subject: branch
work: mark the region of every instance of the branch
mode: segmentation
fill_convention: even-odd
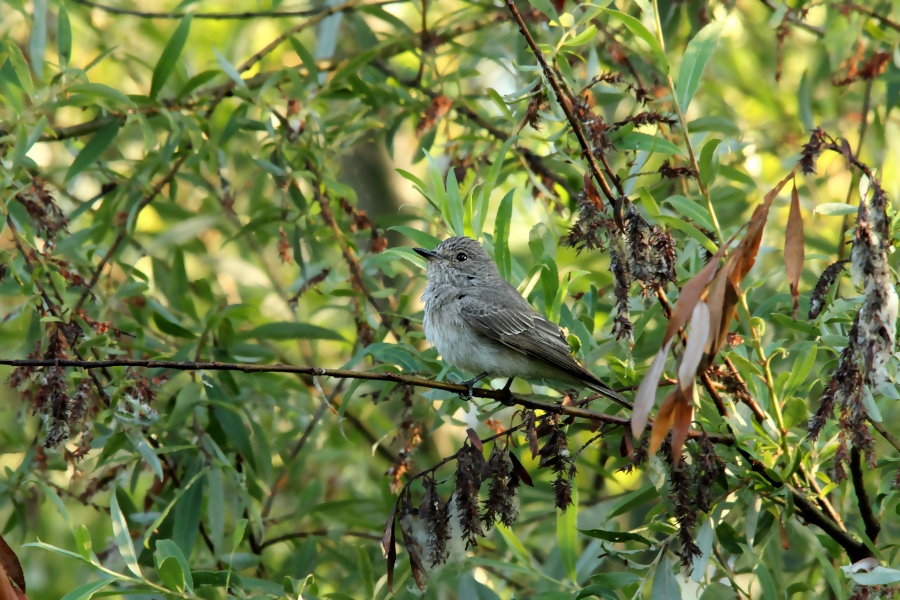
[[[259,544],[258,549],[261,551],[270,546],[282,542],[310,537],[327,537],[335,532],[325,529],[303,532],[295,532],[281,535],[264,541]],[[379,534],[359,531],[344,531],[340,535],[363,538],[376,541],[380,541],[383,537]]]
[[[808,23],[795,11],[789,9],[785,14],[784,19],[809,32],[821,38],[825,36],[825,32],[823,28],[812,25]],[[760,0],[764,5],[774,12],[779,7],[771,0]]]
[[[120,8],[102,4],[88,0],[74,0],[75,3],[86,7],[100,10],[109,14],[124,16],[129,16],[146,19],[180,19],[189,15],[196,19],[219,20],[245,20],[257,18],[287,18],[315,16],[329,11],[328,7],[322,7],[283,11],[257,11],[235,12],[201,12],[195,13],[173,12],[147,12]],[[367,7],[377,7],[408,2],[410,0],[384,0],[363,6]]]
[[[565,96],[560,84],[557,80],[553,70],[546,61],[541,50],[528,30],[522,17],[515,5],[514,0],[505,0],[507,6],[518,25],[521,32],[542,68],[545,77],[552,87],[558,102],[565,114],[578,140],[588,164],[592,176],[611,202],[615,202],[616,196],[602,174],[580,124],[572,111],[571,105]]]
[[[462,394],[468,393],[464,385],[426,379],[397,373],[383,373],[276,364],[263,365],[259,364],[132,359],[80,360],[58,359],[0,359],[0,365],[19,367],[69,367],[89,370],[93,369],[117,367],[130,367],[184,371],[234,371],[248,373],[287,373],[343,379],[354,379],[389,382]],[[615,426],[624,427],[630,424],[630,419],[577,407],[513,396],[512,401],[518,405],[555,414],[574,416]],[[476,388],[472,396],[506,402],[509,398],[508,391]],[[732,434],[706,433],[707,437],[715,443],[730,445],[735,444],[735,438]],[[705,432],[693,430],[688,433],[689,438],[701,437]]]
[[[900,24],[892,20],[887,17],[877,13],[872,9],[847,1],[836,5],[840,9],[845,9],[848,11],[854,11],[868,16],[879,21],[884,26],[896,31],[900,31]]]
[[[858,447],[854,446],[851,450],[851,455],[850,466],[852,478],[852,482],[857,499],[857,502],[861,517],[865,526],[865,534],[874,545],[880,532],[881,526],[876,515],[874,513],[865,486],[863,478],[863,471],[861,453]]]

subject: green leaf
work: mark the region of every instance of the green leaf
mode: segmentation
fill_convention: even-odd
[[[654,35],[637,19],[624,13],[614,10],[604,8],[603,10],[612,17],[618,20],[636,36],[648,44],[655,57],[657,62],[657,66],[664,75],[668,74],[669,70],[668,62],[660,44]]]
[[[115,488],[113,488],[110,498],[110,514],[115,542],[124,561],[127,568],[135,575],[142,578],[141,572],[126,520],[119,506]]]
[[[717,139],[710,139],[704,146],[701,152],[699,163],[700,178],[704,185],[708,187],[714,180],[718,172],[719,166],[719,162],[716,153],[717,147],[721,144],[721,140]]]
[[[68,87],[68,91],[71,93],[83,94],[93,96],[98,96],[106,100],[110,101],[112,106],[121,105],[129,107],[135,106],[135,103],[126,95],[120,91],[107,85],[99,83],[77,83]],[[122,118],[115,118],[120,124],[124,122]]]
[[[658,497],[659,494],[657,490],[651,483],[644,487],[625,495],[616,502],[610,509],[606,519],[612,519],[617,516],[630,511]]]
[[[240,337],[264,340],[312,340],[316,339],[323,340],[348,341],[342,336],[333,330],[309,324],[290,322],[273,322],[255,328],[245,333],[240,334]]]
[[[357,570],[363,589],[365,598],[375,598],[375,582],[374,573],[369,555],[365,548],[361,547],[357,547]]]
[[[120,128],[121,123],[117,120],[107,124],[95,134],[85,145],[73,161],[66,174],[65,181],[69,181],[94,163],[110,145],[115,139]]]
[[[189,564],[181,550],[176,543],[171,540],[165,539],[156,541],[155,550],[155,559],[158,567],[167,559],[174,560],[179,565],[183,579],[184,590],[191,591],[194,587]]]
[[[156,476],[161,480],[163,480],[162,466],[160,461],[154,450],[142,436],[135,432],[128,432],[129,439],[143,458],[151,468]]]
[[[672,565],[666,557],[662,557],[654,574],[651,595],[651,600],[682,600],[681,591],[673,572]]]
[[[652,541],[641,535],[630,532],[611,531],[599,529],[590,529],[588,530],[578,530],[584,535],[595,538],[616,543],[623,543],[629,541],[635,541],[649,546],[654,544]]]
[[[685,233],[700,244],[709,251],[714,254],[719,250],[709,237],[699,230],[696,226],[681,219],[663,215],[657,216],[657,221]]]
[[[71,56],[72,44],[72,34],[70,21],[66,10],[64,6],[60,5],[58,14],[57,25],[57,43],[60,69],[64,69],[67,65]]]
[[[571,487],[572,493],[572,504],[564,512],[557,507],[557,540],[564,569],[571,581],[577,583],[577,577],[576,568],[578,555],[576,546],[577,536],[578,492],[577,487],[574,483]]]
[[[313,81],[317,81],[318,77],[318,69],[316,60],[308,50],[294,35],[288,38],[293,49],[298,56],[300,58],[310,77]]]
[[[39,81],[43,82],[43,68],[46,50],[47,32],[47,0],[33,0],[33,23],[29,39],[29,50],[32,67],[35,75]]]
[[[90,533],[86,526],[82,523],[75,533],[76,543],[76,547],[81,555],[86,559],[90,561],[94,561],[94,554],[92,548],[92,541]]]
[[[768,569],[762,562],[758,562],[754,571],[756,578],[763,592],[762,598],[771,599],[775,600],[780,598],[784,598],[784,594],[779,594],[777,590],[776,586]]]
[[[203,489],[205,481],[205,469],[195,476],[197,483],[185,491],[175,506],[173,513],[174,520],[172,530],[172,539],[186,557],[190,557],[199,530],[202,504],[203,500]]]
[[[700,596],[700,600],[737,600],[737,596],[732,588],[722,583],[714,582],[704,588],[703,592]]]
[[[181,21],[166,45],[153,71],[151,83],[150,98],[155,99],[171,75],[179,59],[189,34],[191,25],[192,15],[187,15]]]
[[[390,230],[396,231],[411,239],[415,243],[424,248],[428,249],[432,249],[437,246],[440,242],[438,238],[430,234],[415,228],[407,226],[394,226],[387,228]]]
[[[455,235],[463,235],[467,233],[464,227],[464,207],[461,199],[454,168],[449,168],[446,180],[446,213],[449,217],[449,223]]]
[[[679,71],[675,87],[675,99],[682,112],[686,113],[693,97],[699,86],[703,72],[717,45],[724,24],[718,20],[705,25],[688,44]]]
[[[502,277],[509,282],[511,275],[511,257],[509,251],[508,245],[510,230],[510,224],[512,213],[512,204],[515,193],[515,189],[511,189],[503,198],[498,208],[494,229],[494,258]]]
[[[93,595],[111,584],[115,580],[111,579],[106,579],[100,581],[83,585],[72,590],[62,597],[61,600],[88,600],[93,597]]]
[[[238,70],[221,54],[217,48],[213,47],[213,51],[220,66],[225,73],[234,83],[240,87],[246,88],[247,87],[246,83],[241,76]]]
[[[843,203],[824,203],[815,207],[814,211],[815,213],[827,216],[841,216],[855,214],[858,210],[857,206]]]
[[[708,211],[702,207],[698,203],[683,196],[675,195],[667,198],[665,202],[671,204],[675,211],[681,217],[686,217],[690,219],[706,229],[711,231],[714,229]]]
[[[240,544],[243,539],[246,527],[248,522],[247,519],[241,519],[235,524],[235,529],[232,535],[232,552],[236,551]]]
[[[23,90],[28,96],[33,96],[34,92],[34,85],[30,69],[24,56],[18,46],[14,43],[9,43],[6,47],[8,51],[8,59],[13,68]]]
[[[664,138],[640,132],[633,131],[623,136],[619,141],[613,143],[617,148],[623,150],[640,150],[651,153],[657,153],[665,155],[680,155],[681,151],[676,145]]]
[[[151,535],[156,531],[180,500],[205,473],[205,470],[196,474],[181,486],[170,501],[153,522],[147,530],[143,544],[144,547],[149,548],[149,543]]]
[[[554,23],[559,24],[560,22],[559,15],[550,0],[529,0],[529,3],[536,9],[545,15]]]

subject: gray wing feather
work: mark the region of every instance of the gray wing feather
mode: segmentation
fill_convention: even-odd
[[[511,285],[509,291],[516,295],[512,298],[509,293],[469,293],[460,300],[460,312],[469,324],[482,334],[526,355],[540,359],[576,377],[592,380],[597,379],[577,363],[571,355],[570,347],[560,328],[533,310]]]
[[[476,288],[467,291],[464,297],[459,298],[460,313],[467,323],[480,333],[528,356],[537,358],[584,382],[588,387],[629,408],[632,404],[609,387],[582,366],[572,357],[569,345],[561,329],[535,311],[517,290],[502,280],[500,286],[507,288],[499,292]]]

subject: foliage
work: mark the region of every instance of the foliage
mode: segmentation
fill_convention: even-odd
[[[304,7],[183,2],[168,12],[151,3],[106,5],[82,0],[3,3],[0,71],[3,240],[0,252],[4,393],[0,597],[80,599],[125,594],[147,597],[428,598],[867,598],[890,594],[896,582],[900,503],[896,419],[896,213],[900,76],[896,2],[650,2],[336,0]],[[543,313],[563,326],[578,359],[613,387],[634,393],[634,412],[601,398],[515,382],[512,401],[485,386],[462,400],[464,374],[446,365],[423,338],[420,301],[424,264],[411,246],[431,247],[450,234],[481,240],[505,276]]]

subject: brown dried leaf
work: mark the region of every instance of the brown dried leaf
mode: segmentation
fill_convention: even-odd
[[[663,338],[664,347],[669,343],[678,330],[686,324],[704,290],[713,280],[719,261],[722,257],[735,236],[732,236],[727,242],[723,244],[703,269],[688,281],[683,287],[674,308]]]
[[[696,304],[692,314],[690,329],[678,373],[678,383],[683,392],[691,387],[709,338],[710,328],[710,312],[705,302],[701,301]]]
[[[640,437],[648,421],[649,413],[655,402],[659,379],[663,372],[668,352],[672,342],[668,340],[656,355],[642,381],[634,398],[631,421],[632,434],[636,438]]]
[[[410,566],[412,574],[418,588],[424,590],[427,584],[428,577],[426,569],[422,560],[421,551],[421,547],[404,525],[402,521],[400,527],[409,560]]]
[[[677,465],[681,459],[683,446],[688,434],[692,418],[693,408],[693,404],[690,399],[693,395],[693,385],[690,389],[683,391],[680,397],[675,403],[672,431],[672,454],[674,463]]]
[[[778,519],[781,547],[785,550],[790,550],[790,541],[789,536],[781,515],[780,514]]]
[[[522,483],[530,487],[534,487],[533,481],[528,472],[513,452],[509,452],[509,456],[512,463],[514,472]]]
[[[652,454],[658,450],[666,436],[673,426],[674,418],[674,410],[680,396],[680,391],[677,387],[666,398],[660,407],[652,428],[649,446],[649,453]]]
[[[747,226],[747,232],[739,244],[734,254],[735,265],[730,274],[733,284],[738,287],[753,266],[761,241],[763,232],[767,219],[771,203],[775,199],[787,182],[792,180],[797,168],[796,166],[791,172],[766,194],[763,203],[757,206]]]
[[[396,540],[394,523],[396,515],[402,495],[399,496],[392,509],[388,520],[386,524],[382,539],[382,546],[387,565],[387,582],[389,590],[393,591],[393,584],[394,570],[396,559]]]
[[[433,100],[425,112],[422,119],[417,126],[417,136],[421,136],[426,130],[435,126],[439,120],[445,116],[449,111],[452,105],[452,100],[444,95],[438,95]]]
[[[739,298],[738,293],[729,277],[728,262],[725,267],[719,272],[708,294],[706,301],[710,311],[710,330],[706,350],[707,357],[710,362],[723,344],[729,331],[730,323],[734,316]]]
[[[21,565],[17,556],[10,546],[6,542],[4,538],[0,534],[0,565],[13,583],[24,592],[26,589],[24,574]]]
[[[0,569],[0,600],[19,600],[16,591],[13,587],[6,573],[3,569]]]
[[[471,428],[467,428],[466,432],[469,439],[474,447],[480,451],[483,451],[483,446],[482,442],[476,432]]]
[[[800,208],[798,188],[795,181],[785,235],[784,253],[786,272],[793,300],[793,319],[797,318],[799,291],[799,283],[802,271],[804,259],[804,226]]]

